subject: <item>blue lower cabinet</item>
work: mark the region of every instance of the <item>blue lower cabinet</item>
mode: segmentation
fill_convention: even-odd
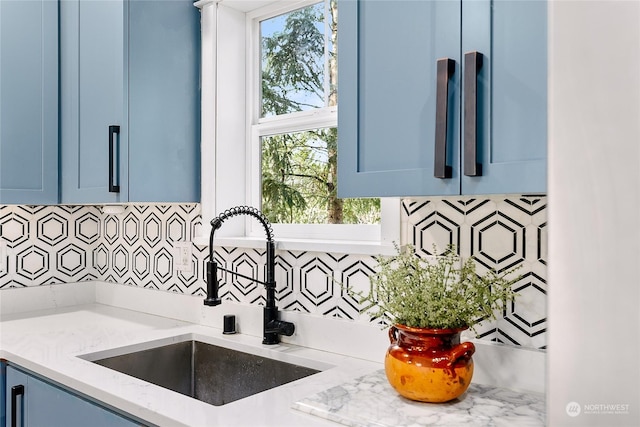
[[[6,368],[6,382],[4,388],[4,400],[6,411],[6,424],[2,424],[8,427],[17,426],[25,427],[44,426],[87,427],[85,426],[102,427],[137,426],[141,424],[125,417],[75,394],[25,372],[9,364]]]
[[[6,399],[5,395],[6,383],[6,363],[4,360],[0,360],[0,427],[6,426],[6,409],[5,405]]]

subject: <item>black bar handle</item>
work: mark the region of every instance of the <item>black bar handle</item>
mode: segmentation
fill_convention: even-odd
[[[11,427],[17,427],[17,418],[18,420],[17,413],[17,397],[21,395],[24,399],[24,385],[16,385],[11,388],[11,424],[10,422]],[[21,418],[22,419],[22,414]]]
[[[452,178],[452,167],[446,164],[447,158],[447,153],[448,105],[449,81],[455,70],[455,61],[450,58],[437,59],[437,76],[436,99],[435,147],[434,150],[434,176],[441,179]]]
[[[483,64],[483,54],[479,52],[474,51],[465,53],[464,58],[464,93],[464,138],[463,142],[464,150],[464,175],[469,176],[482,176],[482,164],[477,161],[477,107],[478,81],[477,76]]]
[[[113,192],[116,193],[120,192],[120,186],[115,184],[114,183],[114,164],[115,154],[114,152],[115,136],[120,133],[120,126],[116,125],[110,125],[109,128],[109,188],[109,192]]]

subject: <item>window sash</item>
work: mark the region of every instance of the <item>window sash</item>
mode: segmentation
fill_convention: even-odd
[[[233,10],[229,1],[203,6],[203,54],[202,205],[203,222],[194,240],[200,244],[207,245],[210,228],[209,221],[225,209],[240,204],[260,205],[260,199],[252,199],[251,187],[259,189],[260,159],[253,151],[258,149],[261,136],[286,131],[300,131],[318,127],[331,127],[337,125],[337,107],[328,107],[291,114],[284,117],[271,117],[259,119],[260,108],[257,101],[260,88],[260,65],[259,44],[254,36],[259,33],[259,20],[312,4],[318,0],[290,1],[285,0],[248,12]],[[341,241],[332,239],[325,231],[318,232],[308,225],[297,226],[312,231],[303,237],[283,229],[277,223],[274,227],[279,246],[287,250],[310,250],[370,254],[393,253],[393,242],[400,242],[400,199],[381,199],[381,222],[379,226],[362,226],[362,228],[378,227],[380,232],[356,232],[349,236],[340,231]],[[241,247],[263,248],[264,233],[255,221],[248,217],[235,219],[218,231],[217,238],[220,243]],[[366,242],[369,235],[375,235],[375,239]],[[245,55],[237,55],[244,47]],[[316,241],[311,235],[320,236]],[[321,225],[330,228],[337,225]],[[259,197],[260,192],[252,191]]]
[[[247,101],[248,109],[253,119],[248,130],[249,135],[247,150],[250,160],[249,167],[251,176],[248,182],[247,194],[252,206],[261,206],[262,202],[261,186],[262,182],[261,163],[262,150],[261,143],[262,137],[280,134],[300,132],[316,129],[338,127],[338,106],[324,107],[274,116],[261,117],[261,44],[260,21],[319,2],[315,1],[293,4],[287,11],[280,8],[276,12],[253,16],[249,28],[253,29],[249,37],[252,42],[251,58],[253,81],[249,83]],[[273,224],[274,232],[281,238],[299,239],[303,238],[337,240],[381,241],[381,224]],[[264,232],[252,221],[246,221],[247,236],[258,237]],[[327,40],[325,30],[325,50]],[[328,85],[327,78],[324,85]]]

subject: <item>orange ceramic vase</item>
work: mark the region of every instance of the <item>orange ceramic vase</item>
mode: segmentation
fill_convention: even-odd
[[[452,400],[464,393],[469,386],[473,373],[473,362],[471,357],[475,351],[473,343],[467,342],[460,343],[460,332],[467,328],[453,329],[437,329],[415,328],[397,324],[390,327],[389,336],[391,343],[387,351],[385,359],[385,371],[389,382],[397,392],[408,399],[427,402],[444,402]]]

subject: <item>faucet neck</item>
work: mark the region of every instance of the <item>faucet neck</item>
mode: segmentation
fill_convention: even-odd
[[[269,243],[274,243],[273,229],[270,222],[262,212],[255,207],[247,206],[237,206],[226,210],[222,213],[213,219],[212,219],[210,223],[212,227],[210,234],[209,249],[209,260],[213,263],[213,243],[215,231],[221,227],[223,222],[232,217],[240,215],[247,215],[252,216],[258,220],[263,227],[265,231],[267,243],[267,262],[269,259]],[[267,277],[267,282],[270,280]]]
[[[264,335],[263,344],[277,344],[280,340],[279,335],[291,336],[296,331],[293,323],[279,320],[276,299],[275,264],[275,243],[273,239],[273,231],[271,225],[262,212],[255,208],[247,206],[238,206],[227,210],[212,220],[209,247],[209,260],[207,264],[207,297],[205,301],[205,305],[215,305],[220,304],[221,300],[218,295],[217,269],[221,270],[264,284],[266,289],[266,303],[263,309],[263,329]],[[214,260],[213,253],[214,233],[227,218],[242,214],[250,215],[259,220],[266,232],[266,275],[264,283],[255,279],[217,266]]]

